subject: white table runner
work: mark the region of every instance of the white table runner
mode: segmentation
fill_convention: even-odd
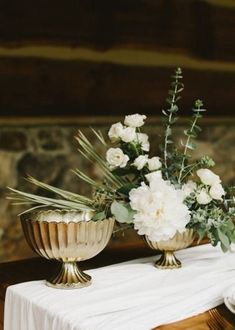
[[[87,288],[72,290],[60,290],[47,287],[43,281],[36,281],[23,283],[11,286],[7,290],[5,304],[5,323],[4,330],[145,330],[149,330],[157,326],[181,320],[198,314],[215,307],[223,302],[223,291],[235,283],[235,252],[223,254],[219,248],[214,248],[209,245],[203,245],[179,251],[176,254],[183,263],[183,268],[175,270],[158,270],[153,265],[156,257],[138,259],[118,264],[87,271],[93,278],[93,284]]]

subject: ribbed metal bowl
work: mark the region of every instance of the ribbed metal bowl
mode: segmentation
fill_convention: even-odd
[[[45,282],[48,285],[57,288],[79,288],[90,285],[91,281],[91,277],[79,269],[76,262],[89,259],[93,257],[103,250],[109,241],[112,234],[115,219],[108,219],[96,221],[91,221],[92,216],[92,212],[82,212],[62,210],[45,210],[28,214],[21,215],[21,222],[25,237],[31,248],[39,255],[48,259],[55,259],[62,262],[62,266],[60,272]]]
[[[163,269],[172,269],[181,267],[181,262],[175,257],[174,252],[178,250],[183,249],[191,245],[195,237],[194,231],[191,229],[186,229],[185,231],[181,233],[177,232],[174,237],[168,240],[164,240],[156,242],[152,241],[146,236],[144,238],[148,245],[153,249],[162,251],[163,253],[160,259],[156,262],[155,266],[158,268]]]

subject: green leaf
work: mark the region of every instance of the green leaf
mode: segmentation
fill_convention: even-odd
[[[197,125],[194,126],[194,127],[198,132],[202,131],[201,127]]]
[[[171,119],[170,124],[174,124],[178,119],[180,117],[175,117]]]
[[[230,249],[228,248],[221,242],[221,245],[220,243],[221,248],[224,253],[228,251]]]
[[[111,205],[111,212],[115,217],[117,221],[121,223],[125,223],[127,218],[128,218],[128,211],[123,204],[120,203],[116,201],[114,201]]]
[[[183,131],[186,136],[189,136],[189,131],[190,130],[186,129]]]
[[[92,220],[96,221],[105,219],[106,218],[106,214],[103,210],[102,212],[99,212],[94,215],[92,219]]]
[[[180,87],[177,91],[177,93],[179,93],[183,91],[184,90],[183,86],[181,89]]]
[[[131,169],[133,168],[119,168],[115,169],[111,172],[115,175],[120,176],[124,176],[129,174],[136,173],[134,172],[138,173],[136,169],[135,168]],[[121,186],[120,188],[122,188]]]
[[[226,226],[228,230],[233,231],[235,228],[234,224],[232,220],[229,220],[226,222]]]
[[[187,148],[191,150],[195,150],[196,146],[194,143],[190,142],[188,142],[186,146]]]
[[[178,95],[175,100],[175,102],[178,102],[182,97],[179,95]]]
[[[172,101],[168,96],[166,99],[166,104],[167,102],[170,106],[172,102]]]
[[[164,110],[162,110],[162,113],[166,116],[168,116],[168,113]]]
[[[197,108],[201,108],[203,106],[203,102],[199,99],[198,98],[195,102],[195,107]]]
[[[171,108],[171,112],[177,112],[179,109],[177,105],[175,105]]]
[[[197,243],[201,243],[199,242],[205,237],[206,233],[205,229],[203,229],[199,228],[197,231],[198,237],[199,235]]]
[[[230,238],[232,243],[235,243],[235,229],[232,233]]]
[[[175,94],[174,90],[169,90],[168,93],[169,95],[173,96]]]
[[[169,136],[172,134],[172,131],[170,127],[167,127],[166,131],[166,135]]]
[[[132,222],[133,215],[133,210],[131,210],[132,212],[123,204],[116,201],[114,201],[111,205],[111,212],[115,217],[118,222],[123,223],[128,223]]]
[[[230,242],[227,236],[219,229],[217,229],[219,240],[220,238],[221,243],[221,247],[224,252],[224,249],[222,248],[226,248],[228,250],[230,247]]]

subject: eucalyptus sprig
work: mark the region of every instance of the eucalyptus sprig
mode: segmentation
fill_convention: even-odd
[[[192,115],[191,125],[189,129],[184,130],[184,133],[187,138],[185,145],[182,141],[182,144],[184,147],[183,155],[182,160],[181,166],[178,178],[178,183],[181,183],[182,177],[185,173],[186,167],[185,169],[185,164],[187,160],[189,157],[188,153],[187,155],[188,150],[195,150],[196,146],[194,142],[192,140],[196,138],[201,130],[200,126],[197,125],[197,123],[198,119],[202,118],[202,112],[205,112],[206,110],[202,108],[203,104],[201,100],[196,100],[195,103],[195,107],[193,110],[193,117]]]
[[[168,166],[168,145],[173,143],[173,141],[169,139],[172,134],[172,130],[171,127],[176,121],[178,119],[176,115],[178,111],[178,108],[177,103],[180,99],[181,97],[179,94],[183,91],[184,87],[183,83],[180,81],[183,77],[181,68],[177,68],[175,72],[175,75],[172,76],[173,80],[171,83],[171,87],[169,91],[168,90],[168,95],[166,99],[166,103],[170,106],[167,110],[162,110],[163,115],[164,115],[163,119],[164,129],[165,127],[164,145],[163,150],[164,148],[164,160],[165,174],[167,178],[168,180],[169,178],[169,174],[167,170]]]
[[[203,207],[192,209],[191,214],[191,220],[188,226],[189,228],[193,228],[199,235],[199,242],[203,237],[207,236],[214,247],[220,242],[221,247],[224,252],[229,251],[231,243],[235,243],[235,226],[232,220],[235,216],[235,208],[231,208],[227,210],[223,210],[223,208],[217,206],[212,203]]]

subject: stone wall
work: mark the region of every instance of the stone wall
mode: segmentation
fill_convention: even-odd
[[[70,170],[74,168],[87,169],[88,173],[97,179],[100,176],[95,164],[89,164],[81,157],[77,151],[77,145],[74,137],[79,127],[89,137],[100,152],[103,153],[104,151],[89,129],[89,125],[69,124],[60,123],[59,125],[35,124],[25,125],[21,123],[7,126],[7,123],[0,125],[0,226],[3,230],[3,235],[0,244],[0,261],[16,260],[32,256],[33,254],[25,242],[17,214],[23,209],[13,205],[6,198],[7,191],[6,186],[14,187],[30,192],[41,192],[24,180],[24,177],[29,174],[43,181],[59,187],[83,194],[89,194],[90,192],[88,187],[76,178]],[[204,154],[210,155],[217,162],[216,169],[217,173],[222,176],[224,182],[228,183],[234,181],[235,175],[235,155],[234,151],[235,131],[235,124],[234,120],[224,122],[218,118],[217,121],[212,123],[205,121],[202,133],[198,141],[198,148],[193,157],[198,157]],[[150,141],[152,141],[152,152],[157,153],[162,132],[160,124],[158,120],[154,125],[152,124],[146,126],[146,131],[150,136]],[[129,232],[124,237],[121,233],[117,235],[112,239],[110,247],[115,247],[121,244],[131,245],[139,239],[135,233]],[[176,141],[180,141],[184,126],[177,126],[175,130]],[[99,128],[105,133],[109,127],[109,123],[104,124],[99,124]],[[92,126],[96,129],[96,124]]]

